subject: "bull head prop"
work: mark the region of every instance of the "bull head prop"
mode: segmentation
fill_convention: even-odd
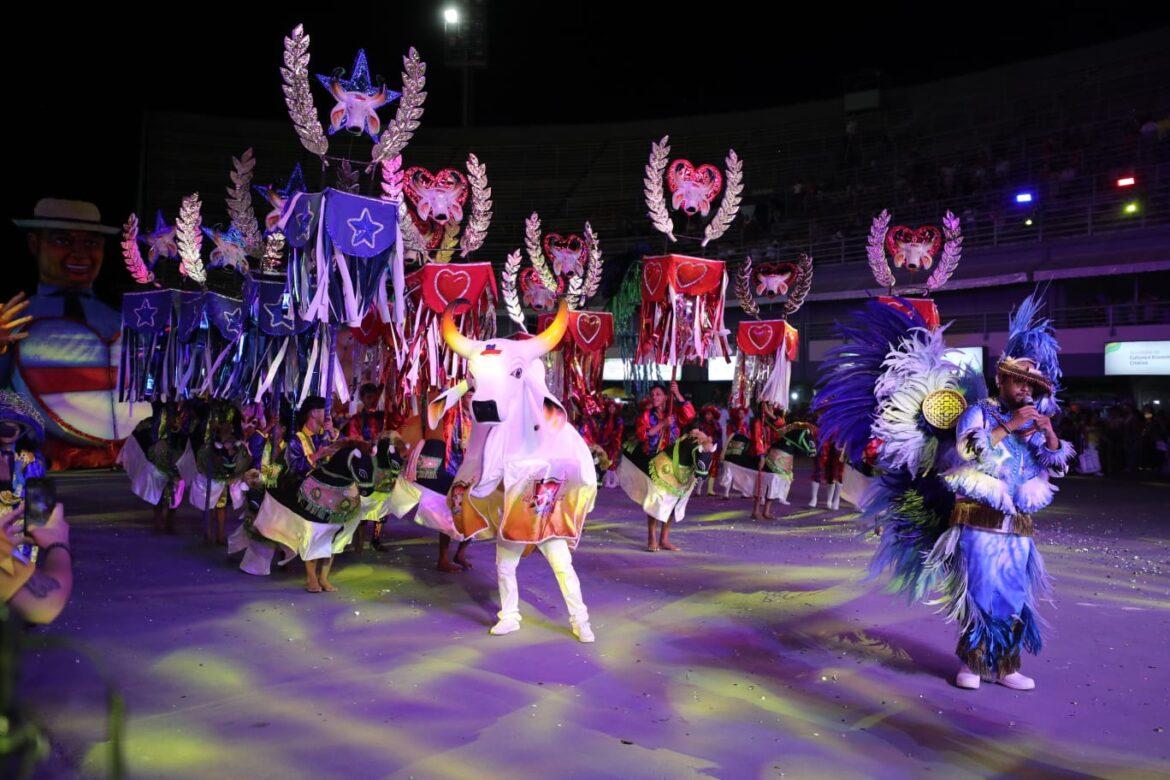
[[[650,157],[644,173],[644,197],[652,224],[672,242],[676,241],[673,220],[668,210],[664,186],[670,190],[672,209],[683,212],[688,219],[696,216],[707,218],[715,199],[722,193],[719,208],[706,226],[701,247],[721,237],[731,225],[738,213],[743,189],[742,164],[733,149],[729,150],[723,173],[713,164],[696,165],[687,159],[670,159],[669,135],[652,144]]]
[[[546,328],[530,338],[477,340],[466,337],[458,329],[454,316],[469,305],[462,299],[451,304],[444,313],[441,328],[444,341],[453,352],[467,360],[468,378],[438,396],[428,407],[428,422],[432,428],[464,395],[471,393],[472,430],[470,440],[452,489],[464,496],[454,520],[458,533],[466,539],[490,530],[505,540],[538,544],[553,538],[563,538],[575,545],[596,494],[596,475],[589,449],[576,429],[566,424],[565,408],[548,390],[542,358],[559,344],[569,325],[569,307],[562,299],[555,317]]]
[[[737,331],[739,354],[729,403],[732,408],[751,408],[762,399],[783,410],[788,407],[792,362],[798,357],[799,333],[787,320],[803,305],[811,288],[813,269],[811,257],[802,253],[795,263],[767,263],[754,270],[750,255],[736,272],[734,287],[741,309],[756,321],[744,320],[739,323]],[[783,300],[781,319],[760,321],[759,297],[770,297],[773,291],[779,293]]]
[[[360,49],[349,76],[341,68],[328,75],[317,74],[317,79],[336,103],[330,113],[329,135],[342,131],[357,135],[366,134],[374,141],[367,173],[375,165],[400,155],[418,127],[423,111],[426,66],[412,46],[403,60],[402,93],[388,89],[379,76],[371,81],[365,53]],[[284,63],[280,70],[285,100],[292,123],[303,146],[321,159],[323,165],[328,165],[329,142],[320,122],[309,78],[310,38],[298,24],[284,41]],[[378,111],[396,99],[398,104],[395,116],[384,129]]]
[[[867,258],[875,279],[891,295],[895,294],[896,281],[889,262],[898,270],[904,269],[912,274],[929,271],[930,275],[918,291],[928,294],[942,287],[954,273],[961,258],[962,242],[960,219],[948,210],[944,216],[941,229],[935,226],[925,226],[914,229],[900,224],[890,227],[891,215],[886,209],[873,219],[867,245]],[[936,265],[935,259],[941,247],[942,253]]]
[[[567,303],[571,310],[582,309],[600,287],[603,262],[598,236],[587,221],[583,235],[551,233],[542,235],[539,215],[534,211],[525,222],[525,245],[529,266],[521,270],[523,260],[519,249],[508,256],[501,278],[502,293],[509,316],[521,331],[527,332],[523,309],[524,305],[540,314],[552,311],[558,299],[567,292]]]
[[[560,426],[565,420],[564,407],[547,390],[542,358],[560,343],[568,327],[569,313],[567,302],[562,299],[556,315],[547,328],[530,338],[522,340],[498,339],[482,341],[465,337],[455,323],[455,314],[471,307],[468,301],[461,299],[449,305],[442,318],[441,330],[444,341],[453,352],[468,361],[469,379],[438,396],[428,407],[428,421],[433,429],[441,418],[468,391],[475,393],[471,405],[473,422],[483,425],[498,425],[506,422],[515,414],[517,405],[529,403],[533,412],[540,408],[540,417],[555,426]]]
[[[467,173],[449,167],[434,173],[417,165],[402,171],[400,155],[382,164],[382,199],[403,203],[400,225],[407,248],[422,262],[449,263],[457,250],[463,259],[483,245],[492,217],[492,194],[485,166],[474,154],[469,154],[465,165]]]

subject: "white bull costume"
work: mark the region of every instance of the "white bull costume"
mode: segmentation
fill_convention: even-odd
[[[555,320],[541,333],[527,340],[492,339],[483,342],[464,337],[455,326],[454,313],[469,304],[461,299],[449,305],[442,318],[442,336],[451,350],[468,361],[468,379],[436,397],[427,410],[431,428],[468,392],[472,392],[472,430],[466,453],[448,495],[457,534],[462,538],[497,537],[497,570],[501,607],[492,634],[501,635],[519,630],[521,620],[515,570],[522,556],[537,548],[546,557],[556,577],[569,612],[574,635],[582,642],[594,641],[571,553],[579,541],[586,517],[593,508],[598,485],[592,457],[581,435],[567,421],[565,409],[547,388],[542,357],[559,343],[568,326],[568,304],[562,299]]]

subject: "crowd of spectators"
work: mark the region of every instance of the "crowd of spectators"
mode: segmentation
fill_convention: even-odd
[[[1170,477],[1170,412],[1152,404],[1139,408],[1135,404],[1126,402],[1099,409],[1071,405],[1057,422],[1058,434],[1072,443],[1080,456],[1077,471],[1088,475],[1111,477]]]

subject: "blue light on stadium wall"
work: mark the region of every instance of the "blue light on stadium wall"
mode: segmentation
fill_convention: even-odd
[[[1027,204],[1033,202],[1033,193],[1025,191],[1016,193],[1015,200],[1017,204]]]

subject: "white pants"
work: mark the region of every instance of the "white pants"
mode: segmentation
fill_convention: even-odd
[[[562,539],[553,539],[536,546],[548,562],[555,575],[571,619],[576,626],[588,622],[588,612],[583,600],[580,583],[572,564],[572,556],[567,542]],[[516,570],[526,545],[497,539],[496,552],[496,563],[501,606],[498,616],[499,620],[521,620]]]

